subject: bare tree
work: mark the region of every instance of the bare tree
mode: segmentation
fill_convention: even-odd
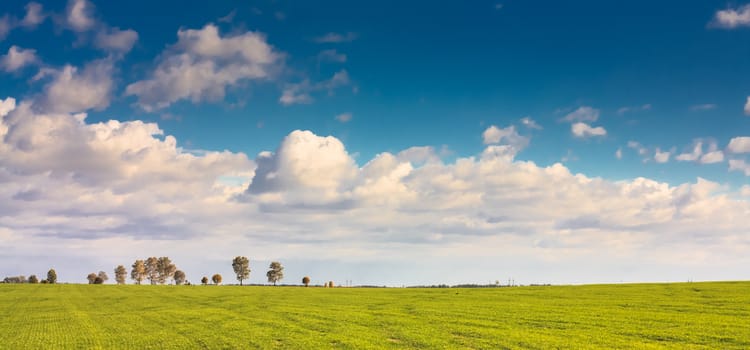
[[[100,283],[103,283],[107,281],[108,279],[108,275],[103,271],[99,271],[98,275],[97,276],[102,282]]]
[[[98,276],[96,275],[98,274],[91,272],[93,273],[88,274],[87,276],[88,284],[94,284]]]
[[[272,262],[269,267],[270,270],[267,273],[268,282],[273,284],[276,285],[276,283],[282,279],[283,279],[283,266],[278,262]]]
[[[310,277],[306,276],[304,278],[303,276],[302,283],[306,286],[304,287],[308,287],[308,286],[310,282]]]
[[[132,266],[131,275],[131,279],[133,279],[136,283],[136,284],[140,285],[143,280],[146,276],[146,269],[145,264],[143,260],[136,260]]]
[[[176,285],[180,285],[184,283],[186,279],[186,276],[184,272],[180,270],[176,270],[174,273],[174,278],[173,276]]]
[[[232,267],[241,286],[244,279],[248,279],[251,271],[249,267],[249,261],[247,257],[242,256],[238,256],[233,259]]]
[[[159,277],[159,268],[158,270],[159,259],[155,257],[148,257],[145,262],[145,267],[146,277],[150,282],[151,286],[157,284]]]
[[[212,281],[217,285],[221,283],[222,281],[222,276],[219,274],[214,274],[212,277]]]
[[[160,257],[157,262],[158,280],[159,284],[165,284],[168,279],[172,278],[176,270],[176,267],[171,261],[168,257]]]
[[[201,280],[201,282],[203,285],[207,285],[209,280],[208,277],[204,276],[203,276]]]
[[[127,277],[127,269],[122,265],[118,265],[114,270],[115,275],[115,279],[118,285],[119,284],[125,284]]]

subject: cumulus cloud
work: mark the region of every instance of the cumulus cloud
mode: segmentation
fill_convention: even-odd
[[[572,134],[576,137],[583,138],[597,136],[604,136],[607,134],[606,130],[602,127],[593,127],[586,123],[582,122],[578,122],[571,125],[571,130]]]
[[[19,70],[26,66],[34,64],[38,62],[38,58],[36,55],[36,50],[32,49],[24,49],[14,45],[9,48],[8,53],[0,58],[0,67],[7,72],[14,72]]]
[[[283,56],[268,44],[264,35],[250,31],[238,34],[220,35],[218,27],[210,23],[201,29],[178,30],[178,42],[166,50],[162,55],[159,63],[149,78],[127,85],[126,95],[138,97],[138,106],[149,112],[164,108],[180,100],[187,99],[194,103],[205,101],[217,101],[223,99],[227,88],[238,85],[242,82],[264,80],[270,78]]]
[[[351,82],[347,70],[341,70],[333,75],[330,79],[322,81],[316,83],[312,83],[307,79],[299,83],[287,84],[283,90],[279,100],[282,105],[307,104],[314,102],[314,99],[312,93],[323,91],[327,91],[328,95],[334,94],[335,89],[349,85]]]
[[[708,145],[706,152],[703,151],[704,141],[700,139],[698,139],[693,142],[692,151],[683,153],[676,156],[675,159],[679,161],[692,161],[704,164],[710,164],[722,162],[724,161],[724,155],[723,151],[719,150],[716,142],[712,140],[707,141]]]
[[[662,151],[658,148],[656,148],[654,156],[654,161],[658,163],[664,163],[668,162],[671,154],[671,152],[667,151]]]
[[[56,112],[81,112],[91,109],[100,110],[109,106],[114,85],[113,78],[113,62],[108,59],[100,59],[87,64],[82,69],[68,64],[59,70],[53,70],[47,73],[53,75],[53,79],[44,87],[43,105],[46,110]]]
[[[352,32],[342,33],[329,32],[327,34],[314,38],[313,42],[314,41],[318,43],[341,43],[354,41],[358,36],[357,34]]]
[[[490,145],[502,143],[513,147],[517,150],[521,150],[527,146],[529,142],[529,138],[519,135],[514,125],[503,128],[499,128],[493,124],[485,130],[482,135],[484,145]]]
[[[34,2],[30,2],[25,6],[26,12],[24,17],[21,22],[21,25],[28,28],[33,28],[40,24],[44,21],[47,16],[43,11],[43,7],[41,4]]]
[[[730,8],[717,11],[714,17],[712,25],[723,28],[730,29],[750,25],[750,4],[744,5],[737,8]]]
[[[66,22],[71,29],[78,32],[83,32],[91,29],[95,26],[96,22],[93,16],[94,6],[93,4],[86,0],[69,0],[66,13]]]
[[[745,161],[746,160],[738,159],[730,159],[728,162],[730,171],[738,171],[743,172],[745,176],[750,176],[750,164]]]
[[[735,137],[731,139],[727,147],[727,151],[731,153],[750,153],[750,137],[744,136],[740,137]]]
[[[129,52],[132,48],[138,39],[138,33],[130,29],[124,30],[114,27],[111,28],[105,28],[98,32],[94,41],[95,46],[106,51],[125,52]]]
[[[597,265],[618,266],[624,261],[635,266],[647,262],[649,267],[679,265],[687,261],[703,267],[708,262],[743,266],[749,242],[742,240],[750,226],[742,218],[750,209],[750,204],[727,193],[721,185],[701,178],[692,183],[674,185],[643,178],[614,181],[573,173],[561,163],[545,165],[516,160],[509,144],[492,144],[479,154],[443,162],[431,147],[412,147],[397,153],[382,152],[359,166],[340,139],[297,130],[287,135],[273,152],[261,152],[254,163],[241,153],[184,150],[155,124],[138,121],[89,123],[84,114],[39,112],[30,101],[0,100],[0,211],[4,218],[0,224],[0,247],[10,252],[46,251],[64,264],[65,257],[85,258],[87,263],[108,266],[151,254],[167,254],[189,271],[225,266],[226,256],[235,256],[237,247],[253,247],[257,259],[298,258],[308,274],[320,256],[335,255],[340,261],[379,265],[419,259],[427,266],[470,258],[485,258],[490,265],[479,274],[497,272],[497,247],[504,247],[503,258],[532,263],[541,255],[555,266],[595,260]],[[80,263],[57,269],[71,275],[80,275]],[[534,278],[550,279],[561,271],[537,272]],[[20,255],[0,257],[2,267]],[[393,282],[416,283],[411,274]],[[53,261],[44,259],[38,268],[48,268]],[[12,268],[0,267],[1,272],[12,273]],[[701,255],[684,255],[698,251]]]

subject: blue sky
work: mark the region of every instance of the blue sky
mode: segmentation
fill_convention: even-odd
[[[70,281],[113,264],[125,264],[145,254],[176,256],[190,262],[188,276],[226,270],[224,256],[247,255],[260,266],[275,258],[313,269],[304,273],[290,265],[290,279],[306,273],[370,284],[481,282],[517,276],[523,281],[564,283],[688,279],[746,279],[748,238],[743,216],[748,213],[750,154],[750,5],[726,1],[609,3],[592,1],[417,2],[354,3],[343,1],[300,3],[279,1],[235,2],[111,2],[72,0],[65,2],[5,1],[0,7],[0,89],[3,147],[0,151],[0,194],[8,204],[0,207],[0,247],[7,247],[0,274],[35,273],[63,258],[69,261]],[[26,273],[21,262],[38,255],[16,252],[38,245],[59,247],[39,261],[37,269]],[[465,275],[467,257],[477,257],[485,267]],[[685,248],[696,266],[682,267],[684,255],[663,254]],[[386,271],[404,263],[415,266],[394,277]],[[306,256],[303,251],[330,251],[341,254]],[[490,246],[517,252],[517,256],[491,252]],[[596,261],[601,268],[579,269],[585,261]],[[720,255],[720,269],[709,263]],[[651,265],[640,265],[646,255]]]

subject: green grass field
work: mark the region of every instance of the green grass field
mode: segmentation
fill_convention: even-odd
[[[378,289],[281,287],[84,285],[0,285],[0,349],[183,349],[190,348],[223,349],[271,348],[282,349],[339,349],[422,348],[426,349],[603,348],[750,349],[750,282],[654,284],[528,287],[477,289]]]

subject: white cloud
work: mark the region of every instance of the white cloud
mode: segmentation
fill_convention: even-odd
[[[60,70],[52,71],[53,80],[46,85],[44,89],[43,104],[46,110],[65,113],[85,111],[91,109],[101,110],[109,106],[113,88],[113,63],[108,59],[101,59],[88,64],[81,69],[67,64]]]
[[[607,134],[606,130],[602,127],[593,127],[588,124],[582,122],[578,122],[571,125],[571,131],[574,136],[581,138],[596,136],[604,136]]]
[[[746,102],[745,106],[744,107],[744,111],[745,115],[746,115],[750,116],[750,96],[748,96]]]
[[[722,162],[724,161],[724,155],[722,151],[720,150],[716,150],[714,151],[710,151],[703,155],[700,159],[700,163],[705,164],[710,164]]]
[[[571,122],[592,122],[598,120],[600,114],[600,110],[590,107],[586,106],[582,106],[562,118],[562,121]]]
[[[532,129],[542,129],[541,125],[540,125],[534,120],[530,117],[527,116],[520,119],[521,123],[526,127]]]
[[[5,72],[13,72],[19,70],[28,65],[34,64],[38,62],[38,59],[36,55],[36,50],[32,49],[24,49],[14,45],[9,48],[8,53],[0,58],[0,65]]]
[[[636,150],[639,155],[643,156],[647,154],[648,152],[648,148],[647,148],[638,142],[636,141],[631,141],[633,140],[629,141],[628,140],[627,147]]]
[[[615,157],[619,160],[620,159],[622,159],[622,149],[620,148],[618,148],[615,153]]]
[[[745,161],[746,160],[738,159],[730,159],[728,162],[730,171],[738,171],[743,172],[745,176],[750,176],[750,164]]]
[[[348,32],[343,34],[331,32],[322,36],[314,38],[314,41],[318,43],[337,43],[350,42],[355,40],[358,36],[357,34],[352,32]]]
[[[283,59],[283,55],[275,51],[267,42],[262,34],[251,32],[222,36],[215,25],[209,24],[200,29],[178,30],[178,42],[164,52],[158,65],[149,78],[127,85],[126,94],[138,97],[138,105],[146,111],[154,111],[168,106],[182,99],[187,99],[194,103],[205,101],[215,101],[223,99],[227,89],[244,81],[253,81],[269,79]]]
[[[727,151],[731,153],[750,153],[750,137],[744,136],[740,137],[735,137],[731,139],[727,147]]]
[[[671,154],[671,152],[667,151],[663,151],[663,152],[658,148],[656,148],[654,156],[654,161],[658,163],[664,163],[668,162]]]
[[[717,105],[715,104],[697,104],[699,105],[694,105],[690,107],[690,110],[695,111],[703,111],[712,110],[717,108]]]
[[[333,75],[330,79],[315,83],[312,83],[306,79],[299,83],[291,84],[287,84],[283,90],[279,100],[280,103],[284,105],[301,104],[308,104],[314,102],[314,99],[311,94],[315,92],[323,91],[327,91],[328,95],[333,95],[335,89],[349,85],[351,82],[347,70],[341,70]]]
[[[519,135],[514,125],[503,128],[499,128],[493,124],[485,130],[482,135],[484,145],[491,145],[502,144],[510,146],[514,149],[513,154],[514,154],[526,147],[530,140],[526,137]]]
[[[730,29],[743,26],[750,26],[750,5],[745,5],[735,9],[729,8],[729,9],[717,11],[712,24],[719,27],[723,28]]]
[[[346,123],[352,120],[352,113],[343,113],[336,116],[335,119],[339,121],[339,122]]]
[[[653,105],[649,104],[642,104],[644,105],[636,106],[630,106],[622,107],[617,110],[617,114],[619,115],[623,115],[630,112],[634,112],[647,111],[651,109]]]
[[[88,31],[94,27],[96,23],[96,21],[93,16],[94,5],[86,0],[69,0],[67,9],[66,20],[67,24],[73,31],[80,32]]]
[[[308,131],[292,131],[273,152],[259,153],[257,166],[240,152],[189,152],[178,147],[176,138],[164,134],[156,124],[139,121],[88,123],[84,114],[41,113],[28,102],[0,101],[0,214],[0,248],[10,253],[0,257],[0,274],[18,273],[10,262],[35,255],[27,252],[50,251],[53,257],[32,259],[31,269],[43,271],[54,265],[64,281],[76,281],[92,266],[117,266],[141,256],[167,254],[191,276],[200,276],[206,270],[230,274],[225,259],[235,255],[237,247],[247,247],[257,262],[280,258],[288,262],[289,278],[298,273],[327,275],[329,279],[344,279],[349,270],[338,270],[320,256],[335,256],[339,264],[379,269],[419,259],[421,270],[481,258],[483,267],[466,276],[460,267],[447,273],[478,281],[484,276],[495,276],[498,266],[510,263],[544,265],[530,281],[606,281],[615,266],[650,266],[631,277],[641,280],[696,271],[696,266],[718,266],[694,277],[730,276],[745,270],[749,222],[740,219],[750,210],[750,202],[738,200],[718,184],[701,178],[692,183],[673,185],[643,178],[615,181],[575,174],[560,163],[544,166],[514,159],[510,145],[491,145],[479,154],[443,163],[429,147],[414,147],[395,154],[383,152],[359,167],[338,138],[318,136]],[[374,282],[390,284],[454,281],[446,273],[419,275],[409,271],[372,277]],[[571,266],[603,266],[602,273],[576,268],[576,274],[559,276]],[[497,246],[507,252],[498,257]]]
[[[4,40],[7,36],[9,32],[13,29],[14,24],[10,16],[6,14],[5,16],[0,17],[0,41]]]
[[[336,49],[332,49],[322,51],[318,55],[318,60],[322,62],[332,62],[343,63],[347,61],[347,55],[339,53]]]
[[[28,28],[33,28],[40,24],[44,21],[47,16],[43,11],[43,8],[41,4],[34,2],[30,2],[25,6],[26,12],[24,17],[21,22],[21,25]]]
[[[710,164],[722,162],[724,161],[724,155],[723,151],[719,150],[716,142],[712,140],[708,140],[708,147],[706,152],[703,151],[704,141],[700,139],[694,141],[692,148],[692,151],[680,154],[675,157],[676,160],[681,161],[694,161],[703,164]]]
[[[130,29],[124,30],[114,27],[110,28],[105,28],[98,32],[94,41],[95,46],[106,51],[114,51],[126,53],[130,51],[138,39],[138,33]]]

